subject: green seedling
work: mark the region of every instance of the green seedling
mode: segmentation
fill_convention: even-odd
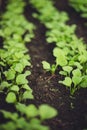
[[[44,104],[39,106],[39,108],[38,108],[34,105],[32,104],[27,106],[23,104],[19,103],[17,103],[16,108],[18,112],[12,113],[7,111],[1,110],[0,111],[3,115],[5,119],[10,119],[5,123],[7,124],[2,124],[0,125],[0,129],[4,130],[8,130],[10,128],[13,130],[19,130],[17,129],[25,130],[23,129],[27,130],[31,129],[32,130],[36,129],[37,130],[49,130],[49,127],[42,125],[42,122],[46,120],[46,119],[50,119],[56,116],[57,114],[57,113],[56,109],[53,108],[48,105]],[[19,112],[20,114],[17,113]]]
[[[59,81],[59,83],[61,83],[68,87],[69,89],[70,87],[70,92],[72,96],[79,88],[83,86],[83,88],[87,88],[87,82],[86,78],[87,78],[86,76],[83,78],[81,71],[82,70],[76,69],[71,72],[72,73],[72,77],[64,77],[66,78],[62,81]]]
[[[56,66],[57,67],[54,63],[51,67],[50,63],[49,63],[46,61],[42,61],[43,68],[47,71],[50,71],[52,75],[53,74],[54,74],[56,70]]]

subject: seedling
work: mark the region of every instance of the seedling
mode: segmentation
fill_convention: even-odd
[[[50,71],[53,76],[54,72],[55,74],[56,68],[57,67],[54,63],[51,67],[50,63],[49,63],[46,61],[42,61],[43,68],[47,71]]]
[[[72,77],[64,77],[66,78],[62,81],[59,81],[59,83],[61,83],[70,88],[70,92],[72,96],[75,92],[77,90],[81,87],[81,84],[84,84],[82,85],[86,87],[83,88],[87,87],[86,84],[87,83],[85,79],[83,81],[83,78],[80,70],[78,69],[76,69],[71,72],[72,73]]]
[[[16,108],[18,112],[12,113],[7,111],[1,110],[0,111],[2,114],[3,112],[4,118],[9,119],[6,124],[4,124],[0,125],[0,129],[4,130],[8,130],[10,127],[12,130],[16,130],[18,129],[25,130],[23,129],[27,130],[31,129],[32,130],[36,129],[39,130],[49,130],[49,127],[42,125],[42,122],[46,120],[46,119],[50,119],[56,116],[57,114],[57,113],[56,109],[53,108],[48,105],[44,104],[38,107],[40,108],[38,108],[34,105],[32,104],[27,106],[23,104],[18,103],[16,106]],[[19,111],[20,115],[18,113]]]

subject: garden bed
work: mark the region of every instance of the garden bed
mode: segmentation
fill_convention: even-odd
[[[58,81],[62,79],[62,76],[58,75],[57,71],[53,77],[50,73],[45,71],[42,66],[42,61],[45,60],[51,63],[54,63],[54,58],[52,55],[52,51],[54,47],[54,44],[48,44],[45,39],[46,39],[45,33],[47,29],[46,28],[43,24],[40,23],[40,21],[32,17],[32,13],[37,11],[28,4],[25,8],[24,14],[26,18],[26,19],[35,24],[37,28],[36,29],[34,32],[35,34],[35,36],[31,42],[32,43],[27,44],[27,48],[29,49],[29,54],[31,57],[31,62],[32,66],[31,70],[31,74],[28,78],[30,87],[33,89],[33,93],[35,98],[34,100],[27,100],[26,104],[33,103],[37,106],[42,104],[44,103],[48,104],[52,106],[58,110],[58,116],[44,123],[49,126],[50,126],[50,129],[53,130],[82,130],[85,128],[87,128],[87,121],[85,118],[85,117],[87,114],[87,89],[81,89],[74,94],[73,96],[70,96],[70,92],[69,91],[66,87],[61,84],[58,83]],[[67,12],[69,14],[70,18],[68,24],[76,24],[77,26],[77,28],[76,33],[78,37],[83,37],[85,42],[87,43],[87,27],[84,26],[84,24],[87,20],[84,19],[79,16],[81,15],[78,14],[68,5],[68,1],[65,2],[64,0],[58,1],[56,0],[55,5],[55,6],[58,10],[62,10]],[[4,104],[2,100],[0,100],[0,109],[4,109],[11,110],[11,112],[13,108],[12,106],[5,103]],[[26,69],[28,70],[28,66]],[[0,119],[1,121],[2,119],[2,118]]]

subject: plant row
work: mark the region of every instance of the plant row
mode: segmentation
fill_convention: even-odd
[[[3,41],[3,47],[4,48],[0,49],[0,83],[1,81],[0,89],[0,93],[6,94],[5,95],[7,104],[8,103],[14,103],[14,105],[16,109],[16,110],[13,114],[11,111],[1,110],[0,111],[4,116],[5,119],[9,119],[5,124],[1,124],[0,127],[0,129],[4,130],[8,130],[10,128],[11,130],[15,130],[19,129],[24,130],[48,130],[50,129],[46,126],[42,125],[42,123],[45,119],[49,119],[53,117],[57,114],[57,111],[53,108],[47,105],[42,105],[38,108],[34,105],[33,104],[29,105],[26,105],[22,103],[27,99],[33,99],[34,97],[32,93],[32,89],[29,86],[29,85],[27,78],[25,78],[31,74],[30,70],[26,69],[28,70],[24,69],[28,66],[28,68],[31,67],[30,57],[28,53],[28,50],[25,45],[26,42],[30,42],[31,40],[34,36],[33,30],[35,29],[35,26],[31,23],[27,21],[23,15],[24,9],[24,8],[26,5],[26,3],[21,0],[13,1],[15,0],[9,0],[6,8],[6,12],[3,14],[2,15],[2,19],[0,23],[1,28],[0,33],[0,37],[2,37]]]
[[[87,18],[87,0],[83,1],[84,0],[69,0],[70,5],[78,12],[80,13],[82,17]]]
[[[53,50],[53,55],[55,58],[54,64],[52,65],[49,63],[45,61],[42,62],[43,66],[43,67],[46,71],[50,71],[53,75],[57,69],[59,74],[63,76],[63,80],[58,82],[61,83],[70,89],[70,92],[72,96],[75,92],[77,90],[80,88],[87,88],[87,47],[82,38],[78,38],[75,33],[76,29],[76,25],[75,24],[71,25],[67,25],[66,23],[69,19],[69,18],[66,12],[61,12],[57,10],[54,6],[52,1],[50,0],[42,0],[44,1],[36,0],[30,0],[31,5],[38,11],[38,13],[34,13],[33,16],[34,17],[39,19],[45,26],[48,30],[46,32],[46,39],[49,44],[53,43],[55,46]]]
[[[25,5],[25,3],[20,0],[19,0],[16,2],[15,2],[12,0],[8,3],[7,7],[7,11],[2,16],[2,20],[0,24],[1,26],[0,35],[3,39],[4,40],[2,49],[0,49],[0,70],[1,70],[0,74],[0,78],[1,84],[0,90],[2,93],[5,89],[6,99],[6,101],[10,103],[13,103],[17,101],[22,101],[22,99],[31,98],[33,98],[32,91],[28,85],[28,80],[27,82],[26,76],[30,75],[30,70],[28,70],[24,72],[24,68],[27,66],[31,66],[30,60],[30,56],[27,53],[28,51],[24,43],[29,40],[30,41],[34,34],[33,33],[34,25],[28,22],[27,21],[22,14],[23,13],[23,9]],[[30,96],[31,97],[25,97],[26,94]],[[19,6],[17,8],[17,5],[21,5]],[[16,11],[15,9],[16,7]]]

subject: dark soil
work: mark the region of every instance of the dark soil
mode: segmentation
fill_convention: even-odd
[[[87,89],[81,89],[77,92],[75,93],[74,97],[70,97],[70,94],[68,89],[62,85],[57,82],[63,78],[56,72],[56,74],[52,77],[53,76],[49,73],[47,73],[43,70],[41,62],[44,60],[48,61],[48,62],[52,63],[54,62],[54,58],[52,55],[52,50],[54,47],[54,45],[52,44],[48,44],[45,39],[46,39],[45,35],[46,29],[43,24],[42,24],[37,20],[32,17],[32,13],[37,11],[34,9],[29,5],[26,6],[24,14],[26,18],[26,19],[32,22],[36,25],[35,36],[31,43],[27,44],[27,48],[29,48],[29,53],[31,57],[32,66],[31,70],[32,72],[31,76],[28,77],[30,86],[33,90],[34,97],[35,97],[34,101],[31,101],[31,102],[38,106],[39,105],[45,103],[50,105],[54,107],[58,110],[58,116],[55,118],[47,121],[45,124],[50,126],[51,130],[83,130],[83,128],[87,128],[87,120],[86,122],[85,117],[87,114]],[[77,29],[76,33],[78,36],[79,37],[83,37],[86,42],[87,42],[87,37],[86,39],[87,31],[87,27],[84,26],[84,24],[87,20],[84,19],[80,17],[80,15],[75,12],[71,7],[69,7],[67,0],[56,0],[55,5],[58,10],[62,10],[67,11],[70,17],[70,22],[69,20],[68,24],[77,24]],[[0,101],[0,109],[3,108],[8,107],[8,111],[10,108],[11,112],[13,107],[6,104],[4,104],[4,101]],[[27,100],[27,104],[31,103],[28,101]]]

